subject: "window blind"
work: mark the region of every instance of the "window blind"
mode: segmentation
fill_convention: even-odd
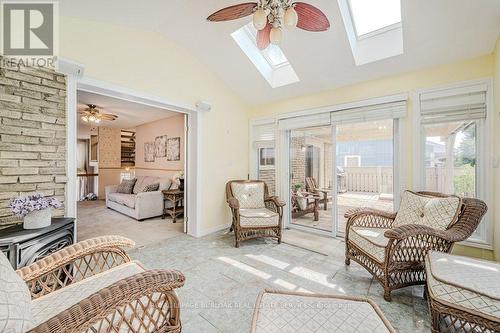
[[[299,116],[295,117],[287,118],[279,120],[278,127],[281,130],[290,130],[309,127],[326,126],[330,125],[330,116],[329,112],[324,112],[322,113],[318,113],[310,115]]]
[[[406,101],[401,101],[397,102],[394,102],[361,107],[336,111],[331,113],[331,123],[336,124],[353,123],[360,122],[402,118],[406,116],[407,109],[407,105]]]
[[[421,124],[437,123],[457,121],[485,119],[487,114],[487,87],[484,83],[470,86],[420,94],[420,104]]]
[[[276,127],[274,122],[269,122],[265,123],[252,125],[252,134],[254,143],[274,143]]]

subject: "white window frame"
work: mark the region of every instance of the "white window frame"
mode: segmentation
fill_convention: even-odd
[[[276,153],[274,145],[265,144],[261,145],[258,142],[256,148],[257,149],[258,169],[259,170],[270,170],[275,169],[276,161]],[[268,164],[262,165],[261,162],[261,150],[264,149],[273,149],[274,151],[274,163],[272,164]]]
[[[486,119],[477,122],[478,125],[476,131],[478,168],[477,171],[477,196],[482,200],[490,207],[493,190],[492,179],[492,164],[491,157],[493,156],[491,131],[492,127],[494,110],[493,105],[492,82],[491,78],[463,82],[427,89],[416,91],[413,96],[414,105],[413,112],[413,120],[414,140],[413,145],[414,157],[413,161],[420,161],[420,164],[416,164],[413,170],[414,190],[425,190],[424,162],[425,150],[425,141],[424,126],[421,122],[421,95],[428,93],[438,94],[450,89],[466,89],[474,85],[483,84],[487,85],[486,98],[486,111],[487,115]],[[472,237],[459,244],[489,250],[493,250],[493,217],[491,211],[487,212],[482,221],[485,225],[484,230],[484,234],[477,238]]]
[[[361,165],[361,155],[345,155],[344,158],[344,167],[347,167],[347,161],[348,159],[352,159],[356,158],[357,160],[357,167],[360,167]]]

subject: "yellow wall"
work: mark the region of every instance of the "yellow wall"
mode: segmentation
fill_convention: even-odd
[[[60,23],[60,56],[85,65],[85,76],[161,97],[173,102],[194,106],[197,101],[204,100],[212,103],[212,111],[201,116],[202,130],[201,164],[202,204],[201,228],[203,233],[213,231],[217,227],[230,222],[229,212],[224,197],[224,186],[227,180],[248,177],[248,109],[235,94],[224,85],[220,79],[188,51],[157,33],[128,28],[121,26],[66,17],[62,17]]]
[[[331,90],[259,106],[251,109],[251,117],[259,117],[308,109],[357,101],[387,95],[402,93],[410,93],[409,112],[406,122],[406,135],[403,139],[407,148],[408,161],[406,166],[407,174],[407,184],[411,189],[413,174],[412,165],[414,161],[412,160],[413,140],[412,142],[413,130],[411,125],[413,100],[412,95],[414,91],[452,83],[489,77],[493,76],[494,55],[486,55],[480,57],[432,68],[398,75],[371,81],[364,82]],[[493,259],[493,251],[460,246],[455,246],[454,252],[489,259]],[[495,219],[497,225],[500,218],[500,208]],[[496,148],[497,156],[500,149],[500,143]],[[497,82],[499,77],[497,64]],[[496,190],[497,195],[500,195],[500,190]],[[500,235],[496,241],[500,243]],[[496,130],[500,129],[500,126],[496,126]],[[496,246],[500,250],[500,244]],[[499,57],[497,52],[497,63]],[[497,185],[500,180],[497,178]]]

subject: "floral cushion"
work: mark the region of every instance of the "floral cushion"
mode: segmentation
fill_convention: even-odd
[[[132,193],[134,186],[137,180],[136,178],[129,180],[122,180],[122,181],[120,185],[119,184],[116,191],[117,193],[130,194]]]
[[[451,196],[442,198],[423,195],[415,193],[407,190],[403,195],[400,207],[392,227],[396,227],[408,224],[416,224],[425,225],[440,230],[445,230],[454,223],[455,223],[461,210],[462,202],[460,198],[456,196]]]
[[[388,239],[384,235],[385,231],[390,229],[379,228],[357,227],[351,227],[349,234],[349,240],[356,245],[375,260],[381,263],[383,263],[385,259],[385,249],[388,243]]]
[[[426,270],[428,289],[431,297],[441,302],[449,305],[453,307],[464,308],[473,313],[478,312],[496,317],[500,317],[500,264],[492,262],[431,251],[426,258]]]
[[[30,293],[26,284],[17,274],[4,254],[0,252],[0,332],[22,333],[27,331],[33,327],[32,305]]]
[[[233,195],[239,202],[240,208],[247,208],[251,209],[260,208],[265,208],[264,197],[264,183],[240,183],[234,182],[230,184]]]
[[[265,208],[260,208],[258,209],[239,209],[240,217],[240,226],[245,227],[258,227],[279,226],[279,214]]]

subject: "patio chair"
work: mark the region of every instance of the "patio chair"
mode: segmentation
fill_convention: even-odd
[[[234,230],[235,238],[235,246],[238,248],[241,241],[256,238],[268,237],[277,239],[278,243],[281,243],[283,208],[286,204],[276,196],[269,196],[268,188],[265,182],[257,180],[233,180],[226,183],[226,199],[232,213],[232,222],[231,231]]]
[[[315,178],[311,177],[306,177],[306,190],[311,193],[320,197],[320,199],[319,203],[323,204],[325,212],[327,209],[328,211],[328,203],[332,200],[332,196],[329,195],[330,190],[326,189],[323,189],[318,186]]]
[[[0,311],[0,327],[7,332],[34,332],[38,333],[75,332],[181,332],[179,301],[174,290],[183,286],[185,279],[181,272],[170,270],[145,270],[140,263],[132,261],[122,248],[135,245],[131,240],[117,236],[106,236],[83,241],[60,250],[15,272],[5,255],[0,254],[0,274],[2,281],[0,285],[0,292],[5,298],[0,306],[5,308]]]
[[[298,218],[308,214],[313,214],[313,221],[319,221],[319,207],[320,197],[314,195],[314,194],[307,192],[301,192],[301,195],[292,191],[291,196],[292,212],[291,210],[292,218]],[[305,205],[300,204],[300,200],[304,201]]]
[[[448,253],[452,250],[454,243],[467,240],[477,227],[487,210],[486,204],[482,200],[471,198],[462,198],[429,192],[415,192],[406,191],[403,196],[398,214],[365,208],[356,209],[346,212],[346,265],[350,264],[351,259],[357,262],[369,271],[382,285],[384,289],[384,299],[391,301],[391,291],[397,289],[413,285],[426,284],[426,277],[424,263],[426,254],[431,250]]]

